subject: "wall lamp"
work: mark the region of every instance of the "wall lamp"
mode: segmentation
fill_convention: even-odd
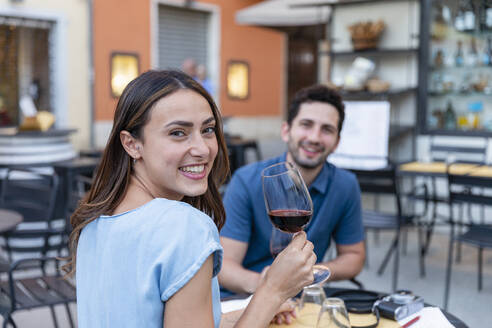
[[[227,70],[227,96],[233,99],[243,100],[249,98],[249,65],[246,61],[242,61],[233,60],[228,63]]]
[[[111,88],[111,93],[113,97],[120,97],[124,89],[130,81],[136,78],[139,74],[139,60],[138,55],[134,54],[126,53],[112,53],[111,58],[111,82],[110,80]]]

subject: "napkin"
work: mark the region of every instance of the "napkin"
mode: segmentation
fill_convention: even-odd
[[[249,303],[252,297],[252,295],[245,299],[241,299],[225,301],[221,302],[221,307],[222,313],[226,313],[242,309],[246,307]]]
[[[399,321],[399,325],[403,326],[410,321],[419,315],[419,319],[408,328],[455,328],[447,319],[442,312],[438,307],[424,307],[423,309],[416,313],[404,319]]]

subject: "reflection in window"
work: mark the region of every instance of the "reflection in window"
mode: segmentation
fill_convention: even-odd
[[[51,104],[50,71],[49,58],[49,36],[51,23],[43,21],[33,21],[26,19],[17,19],[0,16],[0,126],[17,126],[19,121],[19,99],[25,96],[31,97],[35,106],[39,110],[52,111]]]

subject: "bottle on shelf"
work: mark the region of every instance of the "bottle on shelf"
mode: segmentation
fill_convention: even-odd
[[[446,110],[444,114],[444,128],[449,130],[453,130],[456,129],[456,114],[452,105],[451,101],[449,99]]]
[[[487,39],[487,45],[484,52],[484,61],[485,65],[492,66],[492,36],[488,36]]]
[[[480,23],[480,27],[481,31],[491,31],[492,29],[492,0],[481,0],[480,13],[479,19]]]
[[[463,66],[464,62],[463,47],[463,42],[460,40],[458,40],[457,43],[457,48],[455,56],[455,65],[459,67],[459,66]]]
[[[440,68],[443,66],[444,62],[444,53],[442,49],[438,49],[434,57],[433,64],[435,68]]]
[[[475,37],[472,37],[470,43],[470,48],[469,52],[466,57],[466,66],[468,66],[472,67],[477,65],[478,63],[478,53],[477,48],[476,41]]]
[[[446,36],[448,29],[448,23],[445,18],[443,14],[444,14],[444,7],[442,1],[434,1],[432,9],[433,16],[432,20],[431,35],[432,39],[438,41],[443,40]]]
[[[464,3],[463,4],[463,13],[464,31],[474,31],[475,29],[476,23],[475,8],[473,2],[468,0],[464,0],[460,2]]]
[[[468,104],[469,117],[468,119],[470,127],[470,128],[475,129],[480,129],[481,127],[481,120],[480,115],[483,110],[483,103],[480,101],[476,101],[478,102],[473,102]]]
[[[464,21],[464,17],[465,9],[462,1],[459,1],[458,3],[457,10],[454,22],[454,26],[457,31],[464,31],[465,27]]]

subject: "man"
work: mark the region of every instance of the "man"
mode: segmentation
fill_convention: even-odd
[[[365,257],[364,236],[361,216],[360,193],[358,183],[354,175],[327,162],[327,157],[337,148],[344,118],[344,106],[339,93],[324,86],[318,85],[300,90],[295,96],[287,114],[287,121],[283,123],[281,130],[282,139],[287,143],[287,153],[275,158],[244,166],[235,172],[226,190],[224,201],[226,212],[226,222],[221,232],[221,242],[224,249],[223,264],[219,276],[219,281],[223,289],[222,296],[231,295],[227,290],[237,293],[253,293],[258,285],[262,272],[274,261],[269,249],[269,241],[273,227],[268,218],[262,194],[261,171],[266,167],[279,162],[288,161],[296,165],[307,185],[313,201],[314,211],[312,220],[306,228],[308,239],[314,244],[318,262],[322,260],[332,237],[336,243],[337,257],[325,264],[332,270],[330,280],[338,280],[354,278],[362,269]]]
[[[197,65],[194,59],[190,58],[186,58],[182,63],[181,68],[182,71],[193,78],[196,78],[197,74],[196,68],[197,70]]]

